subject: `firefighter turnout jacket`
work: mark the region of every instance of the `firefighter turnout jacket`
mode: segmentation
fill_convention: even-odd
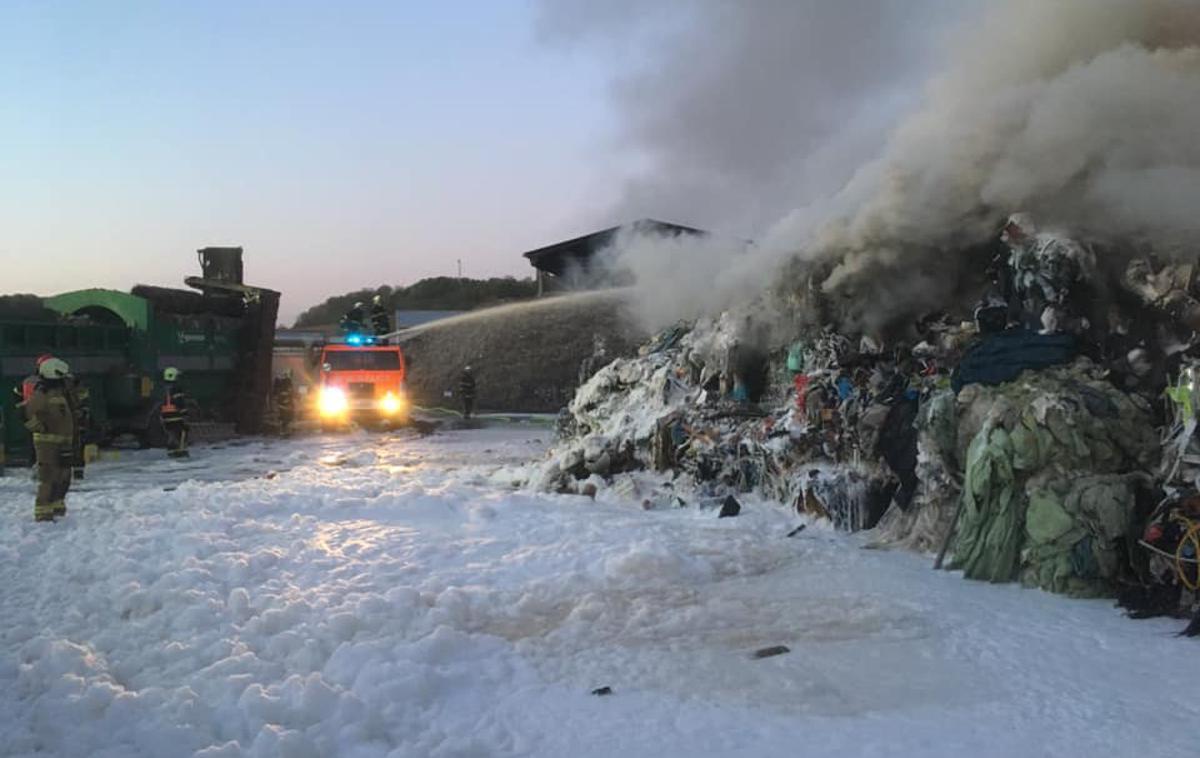
[[[73,406],[73,397],[62,380],[44,380],[39,382],[25,406],[27,428],[32,432],[37,461],[38,488],[35,503],[35,519],[41,521],[51,520],[66,513],[65,498],[71,484],[73,448],[76,431],[76,412]]]
[[[186,396],[182,388],[176,382],[170,382],[165,385],[163,402],[160,409],[161,416],[164,423],[180,423],[186,420]]]
[[[75,412],[71,396],[63,382],[42,381],[38,383],[25,407],[27,421],[25,425],[33,434],[35,444],[41,442],[68,445],[72,443],[76,427]]]

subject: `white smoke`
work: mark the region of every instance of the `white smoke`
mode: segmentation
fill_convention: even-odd
[[[620,259],[635,271],[659,321],[695,308],[697,303],[719,309],[750,298],[772,284],[802,290],[812,274],[848,324],[872,331],[961,297],[963,280],[977,274],[977,262],[962,251],[993,238],[1004,215],[1019,210],[1032,212],[1042,225],[1098,240],[1138,243],[1169,254],[1194,254],[1200,219],[1200,6],[1196,0],[1013,0],[992,5],[957,28],[943,71],[927,81],[919,107],[893,129],[879,158],[866,161],[846,184],[836,175],[823,199],[799,198],[800,206],[758,235],[758,244],[738,255],[727,246],[645,241],[626,244]],[[727,14],[739,8],[742,29],[780,20],[756,3],[721,5]],[[822,143],[801,145],[805,156],[779,155],[780,166],[804,166],[803,157],[821,153]],[[918,18],[928,18],[927,4],[882,2],[879,7],[902,6]],[[864,98],[873,88],[863,83],[853,92]],[[713,95],[718,96],[726,79],[715,77]],[[670,182],[666,169],[655,181]],[[807,106],[820,110],[819,96]]]

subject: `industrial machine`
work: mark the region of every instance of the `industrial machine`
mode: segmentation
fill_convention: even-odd
[[[0,321],[0,413],[4,424],[0,440],[10,464],[30,461],[30,441],[11,389],[31,373],[36,356],[50,352],[68,361],[76,377],[90,390],[92,420],[88,435],[101,443],[129,433],[145,445],[163,445],[163,431],[157,420],[163,368],[180,368],[189,397],[194,401],[193,418],[197,423],[226,424],[243,434],[260,432],[271,382],[271,355],[279,292],[242,284],[242,248],[204,248],[198,252],[203,276],[186,279],[192,291],[140,285],[127,292],[91,288],[44,299],[41,304],[58,315],[53,321],[40,314],[32,320]]]

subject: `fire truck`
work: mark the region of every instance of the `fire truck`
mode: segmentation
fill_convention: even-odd
[[[409,407],[405,389],[406,365],[401,347],[395,345],[377,344],[373,337],[350,334],[342,342],[326,344],[322,349],[320,359],[321,376],[315,401],[317,414],[324,429],[335,429],[356,425],[389,428],[407,423]]]

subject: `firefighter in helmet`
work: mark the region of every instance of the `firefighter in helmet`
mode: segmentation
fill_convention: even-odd
[[[160,419],[166,435],[167,449],[169,457],[178,458],[188,456],[188,432],[186,403],[187,398],[180,382],[181,372],[173,367],[167,367],[163,373],[164,386],[162,403],[160,407]]]
[[[476,392],[476,380],[471,366],[467,365],[463,369],[458,382],[457,390],[460,402],[462,403],[464,419],[470,419],[474,411]]]
[[[292,379],[292,373],[290,369],[285,371],[274,380],[272,391],[272,397],[278,419],[280,436],[286,437],[291,435],[293,422],[295,417],[296,391]]]
[[[73,398],[66,385],[70,367],[61,359],[49,357],[38,364],[38,380],[31,396],[25,404],[26,428],[32,432],[37,464],[38,487],[35,501],[34,516],[36,521],[51,521],[66,515],[65,497],[70,486],[76,421],[76,412],[73,407]]]
[[[373,298],[370,317],[372,329],[380,344],[387,344],[385,336],[391,332],[391,319],[383,302],[382,295],[376,294]]]
[[[347,334],[358,334],[363,331],[365,319],[365,307],[363,302],[357,301],[353,306],[343,317],[340,326],[342,331]]]

